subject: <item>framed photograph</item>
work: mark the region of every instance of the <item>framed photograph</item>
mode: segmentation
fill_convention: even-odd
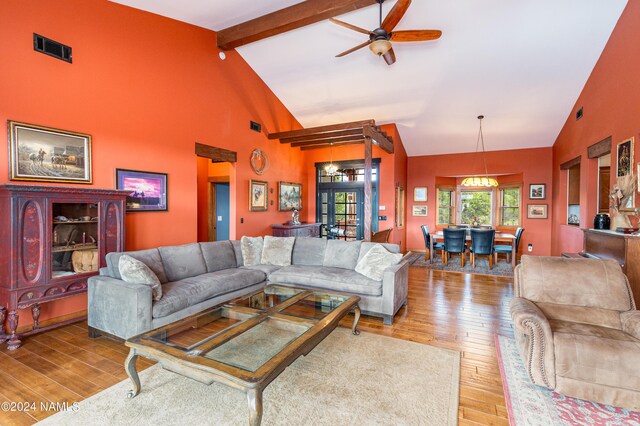
[[[9,144],[9,160],[10,180],[42,181],[90,184],[92,180],[91,157],[91,135],[8,120]]]
[[[424,206],[413,205],[412,212],[413,216],[427,216],[428,214],[428,208],[426,205]]]
[[[546,184],[530,184],[529,187],[529,199],[542,199],[540,200],[546,199]]]
[[[617,166],[617,176],[619,177],[628,175],[632,173],[633,157],[633,151],[634,137],[631,138],[617,144],[617,158],[616,162]]]
[[[249,180],[249,211],[266,211],[268,208],[268,182],[264,181],[254,180]]]
[[[527,204],[527,219],[548,219],[548,204]]]
[[[300,210],[302,207],[302,184],[296,183],[279,181],[279,200],[278,211],[290,211],[295,208],[296,210]]]
[[[427,187],[415,187],[414,190],[414,202],[427,202]]]
[[[168,211],[168,197],[167,193],[168,183],[168,177],[167,173],[148,172],[123,169],[116,169],[116,189],[132,191],[127,197],[126,206],[126,212],[143,212],[164,211]]]

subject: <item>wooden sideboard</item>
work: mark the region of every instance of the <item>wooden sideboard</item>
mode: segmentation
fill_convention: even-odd
[[[584,235],[583,256],[616,260],[621,266],[629,281],[637,307],[640,307],[640,236],[632,235],[628,235],[608,230],[583,229]]]
[[[0,297],[0,341],[8,339],[8,350],[16,349],[20,344],[20,337],[67,323],[73,320],[44,327],[39,326],[40,304],[87,292],[87,278],[98,273],[98,268],[106,266],[105,256],[108,252],[124,251],[124,223],[126,191],[61,187],[5,184],[0,186]],[[32,330],[18,334],[19,310],[30,308],[33,321]],[[4,334],[5,318],[7,322],[8,334]]]
[[[320,237],[320,229],[321,223],[302,223],[298,225],[280,224],[272,224],[272,235],[279,237]]]

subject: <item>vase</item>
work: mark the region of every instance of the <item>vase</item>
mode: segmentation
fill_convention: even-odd
[[[615,230],[620,227],[621,228],[630,228],[631,224],[628,215],[620,212],[613,212],[611,218],[611,222],[610,229]]]

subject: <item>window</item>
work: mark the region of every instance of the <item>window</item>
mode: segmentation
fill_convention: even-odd
[[[520,201],[521,187],[506,187],[499,189],[500,215],[498,221],[501,226],[511,226],[516,227],[520,225]]]
[[[482,225],[491,225],[492,221],[493,205],[492,200],[493,190],[460,190],[460,224],[465,224],[473,226]]]
[[[452,224],[455,223],[454,217],[455,215],[455,192],[452,188],[438,187],[437,190],[437,224],[440,225]]]

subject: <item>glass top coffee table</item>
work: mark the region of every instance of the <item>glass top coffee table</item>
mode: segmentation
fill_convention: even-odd
[[[263,290],[238,298],[195,315],[129,339],[124,343],[131,348],[125,363],[125,369],[133,384],[133,389],[128,395],[131,399],[140,392],[141,386],[135,365],[138,355],[158,362],[169,370],[207,384],[218,382],[246,392],[249,406],[249,424],[259,426],[262,416],[262,392],[284,369],[300,356],[308,353],[338,326],[339,321],[353,310],[355,314],[352,330],[355,335],[359,334],[357,324],[360,316],[359,297],[316,290],[309,290],[268,284]]]

